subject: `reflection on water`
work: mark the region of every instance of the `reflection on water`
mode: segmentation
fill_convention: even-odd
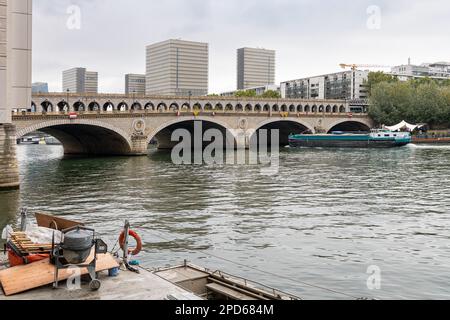
[[[343,291],[353,295],[383,298],[450,298],[448,267],[450,260],[449,246],[450,208],[450,147],[411,146],[397,149],[377,150],[284,149],[281,154],[281,167],[278,176],[263,176],[259,166],[177,166],[172,164],[168,153],[153,152],[147,157],[126,158],[63,159],[61,146],[19,146],[22,187],[20,193],[0,193],[0,227],[16,217],[20,205],[33,211],[42,210],[84,221],[95,227],[113,246],[124,220],[128,218],[145,240],[145,254],[140,257],[147,267],[179,263],[186,258],[195,263],[214,269],[218,268],[299,294],[306,298],[340,298],[342,297],[297,283],[303,281]],[[372,265],[380,266],[382,273],[382,289],[374,292],[367,289],[367,268]],[[279,278],[212,257],[220,256],[248,266],[280,274]]]

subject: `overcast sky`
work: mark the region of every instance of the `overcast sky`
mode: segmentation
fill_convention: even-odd
[[[339,71],[338,63],[357,63],[387,65],[405,64],[410,56],[413,63],[450,61],[450,2],[445,0],[163,0],[34,0],[33,35],[33,81],[49,82],[51,91],[61,91],[61,70],[81,66],[99,72],[99,92],[124,92],[124,73],[145,73],[145,45],[171,38],[206,42],[210,43],[210,57],[209,90],[216,93],[236,89],[236,49],[244,46],[274,49],[277,53],[276,82]],[[73,27],[73,21],[67,11],[71,5],[79,6],[81,15],[80,28],[67,28],[68,19]],[[375,5],[381,10],[380,21],[375,11],[367,9]]]

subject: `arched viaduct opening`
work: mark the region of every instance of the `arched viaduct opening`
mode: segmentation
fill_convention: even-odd
[[[59,124],[57,125],[49,125],[44,127],[38,128],[35,131],[43,132],[57,139],[62,145],[64,149],[64,154],[69,155],[100,155],[105,156],[126,155],[131,153],[131,148],[129,143],[123,135],[111,129],[95,125],[81,124]],[[22,136],[27,134],[30,132],[22,133]]]
[[[276,142],[271,140],[271,134],[272,130],[279,130],[279,143],[280,147],[283,147],[289,145],[289,135],[294,134],[304,134],[311,133],[314,131],[306,125],[295,121],[285,120],[278,120],[280,121],[275,121],[265,124],[256,130],[254,136],[251,137],[251,139],[254,139],[256,134],[258,141],[261,141],[261,130],[267,130],[267,136],[268,144],[271,145]]]
[[[203,148],[215,141],[215,137],[211,139],[213,141],[203,141],[206,132],[214,128],[218,134],[219,132],[224,148],[228,145],[230,148],[235,148],[236,144],[235,137],[225,126],[215,122],[203,120],[186,120],[170,124],[158,130],[156,134],[151,139],[150,143],[157,145],[158,149],[163,150],[170,150],[181,142],[179,141],[172,141],[172,134],[178,129],[183,129],[190,133],[191,148],[194,148],[194,139],[199,138],[194,135],[194,132],[201,132],[200,140],[201,139]]]
[[[365,133],[370,132],[371,128],[367,125],[361,122],[355,121],[344,121],[334,126],[330,129],[328,133],[337,132],[342,132],[357,133],[355,132],[361,133]]]

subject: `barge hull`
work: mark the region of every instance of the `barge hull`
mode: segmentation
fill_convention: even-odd
[[[400,142],[391,140],[387,141],[378,141],[362,140],[358,141],[354,140],[322,140],[306,139],[304,140],[290,140],[289,143],[290,146],[295,148],[308,147],[336,148],[391,148],[404,146],[410,143],[408,142]]]

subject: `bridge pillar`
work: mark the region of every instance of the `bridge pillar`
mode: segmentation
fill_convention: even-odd
[[[16,129],[14,125],[10,124],[0,124],[0,190],[11,189],[16,189],[20,187],[19,175],[18,162],[16,156]]]
[[[133,135],[131,138],[132,145],[131,146],[131,154],[134,155],[147,155],[148,153],[148,145],[147,143],[148,137],[144,135]]]

